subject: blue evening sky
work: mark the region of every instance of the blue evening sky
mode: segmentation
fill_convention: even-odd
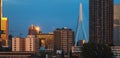
[[[8,17],[9,21],[9,34],[11,34],[15,36],[19,36],[20,33],[24,34],[21,36],[26,36],[28,32],[28,27],[32,24],[37,25],[41,27],[41,31],[44,33],[51,32],[55,30],[57,28],[67,27],[73,29],[71,30],[76,31],[77,22],[79,13],[79,3],[81,2],[83,5],[83,10],[84,26],[87,34],[88,36],[88,29],[89,31],[88,27],[89,21],[88,17],[89,17],[88,13],[89,9],[88,11],[88,5],[89,7],[88,2],[90,0],[3,0],[4,4],[3,2],[3,16]],[[116,4],[120,3],[120,0],[115,0],[115,4],[118,3]]]

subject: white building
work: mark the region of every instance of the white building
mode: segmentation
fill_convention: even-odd
[[[120,58],[120,46],[113,46],[111,47],[113,54],[113,58]]]
[[[35,46],[36,48],[36,38],[27,38],[25,39],[25,43],[26,47],[25,45],[25,51],[35,51],[36,50]]]
[[[12,51],[24,51],[24,44],[25,46],[24,42],[24,38],[20,38],[16,37],[17,38],[12,38]]]
[[[37,39],[33,37],[29,37],[25,38],[13,38],[12,41],[12,51],[37,51],[39,49],[36,48],[38,43],[37,42],[36,43]]]

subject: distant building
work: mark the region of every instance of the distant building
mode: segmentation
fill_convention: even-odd
[[[54,50],[64,50],[65,54],[66,53],[70,52],[71,48],[74,44],[74,32],[72,30],[65,27],[61,29],[57,28],[54,32]]]
[[[83,46],[81,45],[85,44],[85,40],[78,40],[77,45],[78,46]]]
[[[12,37],[14,37],[10,34],[8,37],[8,47],[11,49],[12,49]],[[11,51],[12,51],[13,50],[11,50]]]
[[[90,14],[89,19],[89,35],[90,37],[89,36],[90,42],[94,43],[103,44],[113,45],[113,0],[90,0],[89,3],[89,16]]]
[[[113,37],[114,45],[120,45],[120,4],[116,4],[115,6],[114,4],[114,36]]]
[[[40,27],[38,26],[36,26],[32,24],[29,28],[28,31],[28,37],[32,36],[36,36],[34,37],[37,38],[37,42],[39,46],[36,47],[40,49],[39,50],[53,51],[54,43],[54,36],[53,32],[49,33],[42,33]]]
[[[12,38],[12,51],[19,51],[17,52],[24,51],[29,51],[27,52],[32,51],[38,51],[38,48],[36,48],[38,44],[36,38],[30,37],[26,37],[28,38]]]
[[[32,24],[29,28],[28,33],[28,35],[36,35],[40,34],[40,30],[41,31],[39,26],[36,26]]]
[[[27,36],[29,37],[25,38],[25,51],[38,51],[39,47],[38,45],[39,45],[37,38],[34,37],[36,36]]]
[[[5,31],[4,32],[4,34],[1,34],[2,42],[2,46],[5,47],[3,46],[8,46],[8,18],[6,17],[2,17],[1,24],[1,30]]]
[[[12,38],[12,51],[19,51],[17,52],[21,51],[25,51],[25,38]]]
[[[120,58],[120,46],[111,46],[111,47],[113,54],[113,58]]]
[[[37,34],[37,38],[39,41],[39,48],[41,49],[43,46],[46,50],[51,51],[53,51],[54,45],[54,33],[42,33],[38,35]]]

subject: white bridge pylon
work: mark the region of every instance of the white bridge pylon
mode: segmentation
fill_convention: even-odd
[[[82,10],[82,3],[80,3],[80,8],[79,15],[77,28],[76,32],[75,41],[75,46],[77,46],[77,42],[79,39],[79,34],[80,36],[79,32],[80,34],[80,28],[82,30],[83,36],[85,41],[87,41],[87,37],[84,27],[83,17]]]

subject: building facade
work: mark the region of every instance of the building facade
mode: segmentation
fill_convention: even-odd
[[[17,52],[21,51],[25,51],[25,38],[12,38],[12,51],[19,51]]]
[[[113,39],[114,45],[120,45],[120,4],[116,4],[115,6],[114,4],[114,34]]]
[[[57,28],[54,32],[54,50],[64,50],[65,53],[69,53],[71,49],[71,48],[74,44],[74,33],[71,29],[65,28],[60,28],[62,29]]]
[[[39,48],[38,44],[39,45],[37,38],[34,37],[36,36],[30,35],[26,38],[25,39],[25,51],[38,51]]]
[[[8,47],[8,18],[6,17],[1,16],[3,15],[2,12],[2,6],[3,0],[0,0],[0,34],[1,32],[0,37],[0,46],[4,47]]]
[[[5,31],[4,32],[4,34],[1,34],[2,42],[2,46],[5,47],[3,46],[8,46],[8,18],[6,17],[2,17],[1,24],[1,30]]]
[[[26,37],[28,38],[12,38],[12,51],[16,52],[17,50],[17,52],[24,51],[29,51],[27,52],[32,51],[37,51],[38,50],[37,45],[39,44],[35,41],[37,41],[36,38],[30,37]]]
[[[39,41],[39,45],[40,51],[43,46],[46,50],[50,51],[53,51],[54,45],[54,33],[42,33],[38,35],[37,34],[37,38]]]
[[[0,31],[1,29],[1,25],[2,13],[2,0],[0,0]],[[0,46],[2,46],[2,40],[0,37]],[[1,37],[1,33],[0,36]]]
[[[90,0],[89,3],[89,16],[90,14],[89,19],[89,35],[90,37],[89,36],[90,42],[94,43],[103,44],[113,45],[113,0]]]

